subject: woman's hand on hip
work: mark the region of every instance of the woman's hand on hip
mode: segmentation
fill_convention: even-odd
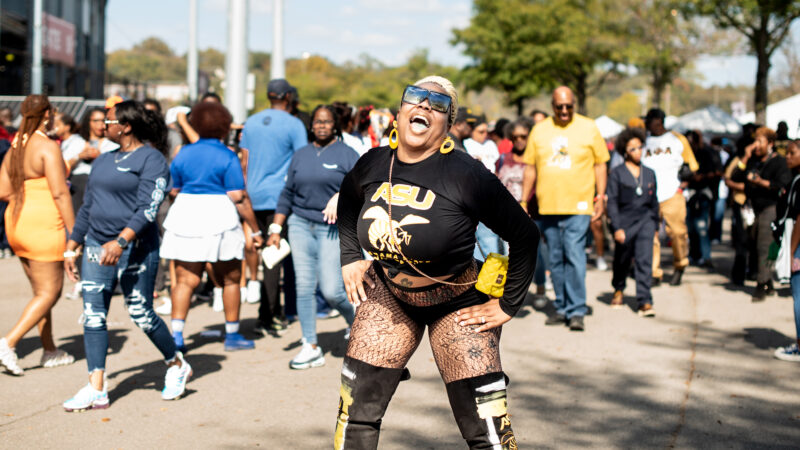
[[[346,265],[342,267],[342,273],[345,288],[349,302],[355,306],[359,306],[361,302],[367,301],[367,296],[364,287],[364,283],[368,284],[370,288],[375,288],[375,281],[370,278],[366,273],[373,261],[361,260]]]
[[[509,321],[512,317],[505,313],[500,307],[498,298],[491,298],[489,301],[483,304],[465,308],[457,311],[455,320],[459,325],[463,326],[480,325],[472,330],[476,333],[486,331],[500,326]]]
[[[123,250],[115,239],[106,243],[102,245],[103,251],[102,256],[100,261],[100,265],[115,266],[119,260],[119,259],[122,254]]]

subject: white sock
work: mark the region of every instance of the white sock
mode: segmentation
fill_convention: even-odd
[[[185,320],[179,319],[173,319],[171,320],[172,330],[174,332],[178,332],[182,333],[184,329]]]
[[[239,331],[239,323],[240,322],[237,321],[233,322],[226,322],[225,324],[225,328],[226,334],[231,334],[240,332]]]

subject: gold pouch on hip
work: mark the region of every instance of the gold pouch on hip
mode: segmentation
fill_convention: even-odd
[[[508,266],[508,257],[495,253],[489,253],[478,275],[475,289],[492,297],[499,298],[503,296],[504,288],[506,281]]]

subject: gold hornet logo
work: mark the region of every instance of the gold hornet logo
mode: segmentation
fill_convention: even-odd
[[[427,224],[431,222],[428,219],[414,214],[407,215],[400,221],[391,220],[391,230],[389,225],[390,219],[388,214],[381,206],[374,206],[365,211],[363,219],[374,219],[368,230],[368,235],[371,245],[380,251],[386,251],[394,253],[399,253],[399,249],[393,243],[403,243],[407,246],[413,236],[406,231],[402,227],[407,225],[422,224]]]

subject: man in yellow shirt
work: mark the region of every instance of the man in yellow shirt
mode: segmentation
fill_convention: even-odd
[[[574,95],[568,87],[563,86],[554,90],[552,100],[554,116],[546,119],[535,126],[529,138],[523,161],[527,164],[523,180],[523,199],[528,199],[534,187],[541,220],[541,229],[548,243],[551,275],[555,293],[556,314],[546,321],[547,325],[568,324],[571,330],[584,331],[583,318],[587,311],[585,282],[586,258],[584,251],[586,233],[591,220],[600,220],[603,214],[607,175],[606,163],[609,159],[608,150],[598,128],[592,119],[574,113]]]
[[[684,268],[689,265],[688,254],[688,229],[686,223],[686,201],[682,192],[685,183],[678,178],[684,163],[694,173],[699,167],[690,145],[684,136],[678,133],[666,130],[664,126],[665,113],[661,109],[653,108],[646,114],[645,123],[648,134],[641,159],[642,165],[651,168],[656,173],[657,187],[657,195],[660,206],[660,214],[666,223],[666,230],[672,241],[673,265],[674,271],[669,284],[675,286],[680,285]],[[660,241],[656,233],[654,241],[652,276],[655,284],[660,283],[663,273],[660,264]]]

